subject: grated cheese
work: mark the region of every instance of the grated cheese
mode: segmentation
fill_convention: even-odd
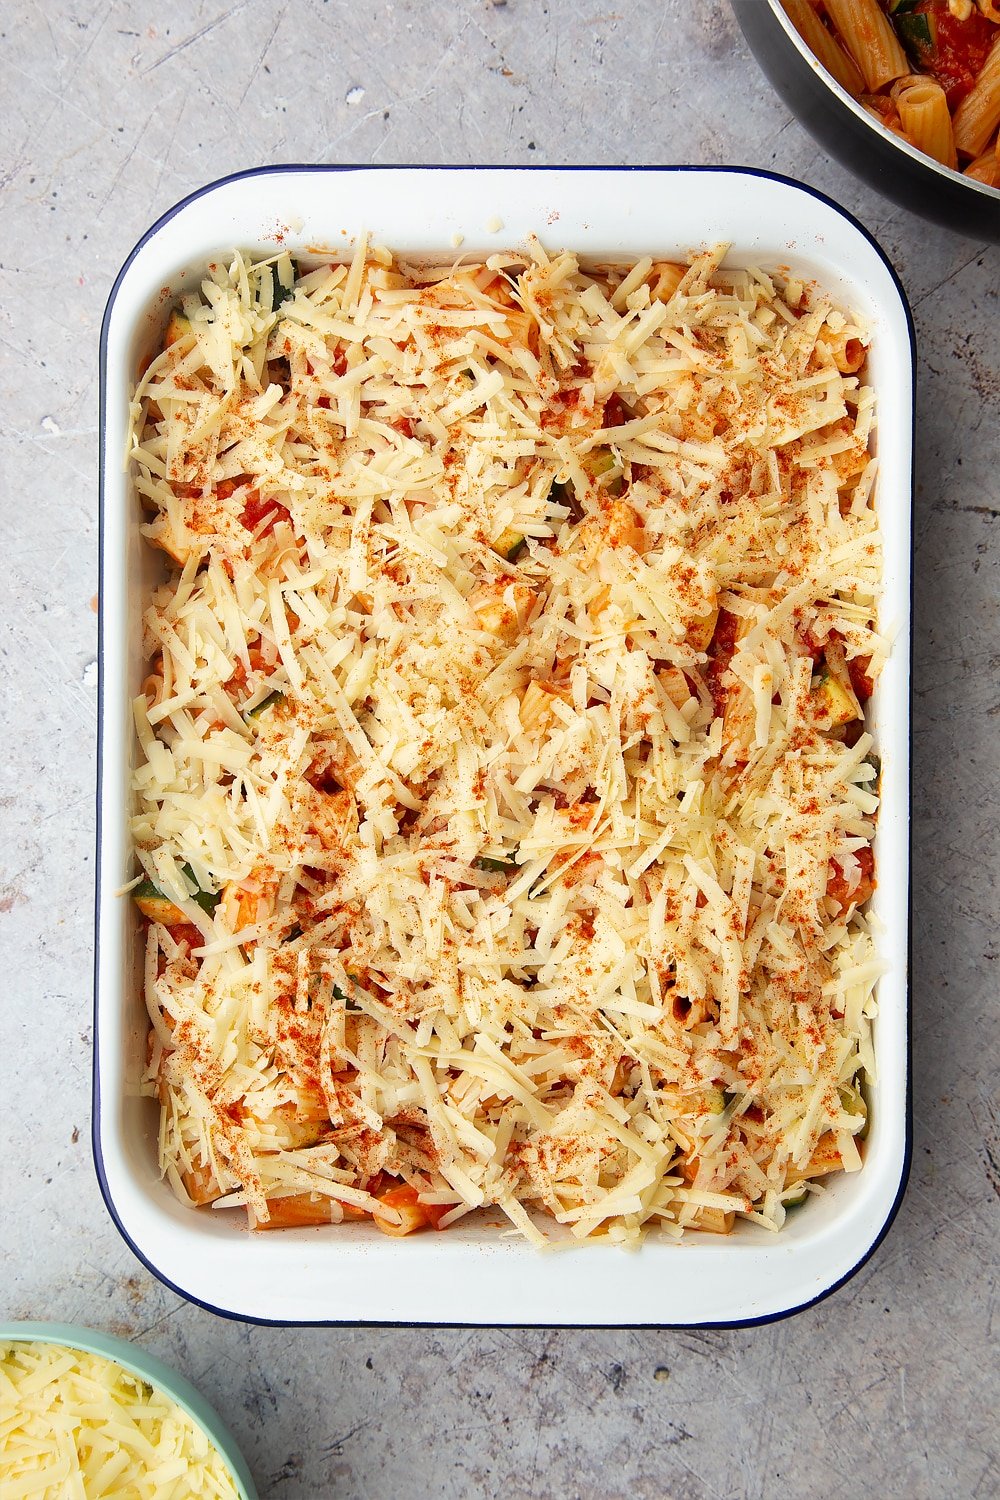
[[[561,1223],[575,1236],[635,1244],[648,1228],[729,1230],[735,1214],[780,1229],[791,1188],[828,1171],[858,1169],[878,958],[866,913],[878,788],[859,690],[878,676],[889,646],[876,627],[882,552],[873,498],[873,396],[857,375],[839,371],[824,329],[867,342],[867,332],[822,293],[774,272],[725,267],[720,245],[677,267],[650,261],[584,270],[570,252],[495,253],[484,263],[414,268],[361,239],[349,267],[294,267],[289,259],[220,261],[183,307],[188,327],[148,366],[135,391],[130,456],[148,540],[172,561],[144,616],[151,673],[133,708],[138,743],[133,834],[140,865],[184,919],[149,922],[144,987],[152,1030],[144,1088],[161,1100],[160,1167],[188,1202],[245,1206],[252,1224],[338,1222],[403,1183],[450,1224],[475,1207],[496,1206],[535,1244]],[[860,1103],[846,1114],[839,1090],[851,1085]]]
[[[135,1500],[224,1500],[239,1495],[231,1473],[203,1430],[165,1394],[106,1357],[53,1345],[15,1341],[0,1345],[0,1489],[6,1500],[91,1500],[127,1495]]]

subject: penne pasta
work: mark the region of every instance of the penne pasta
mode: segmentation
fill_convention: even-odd
[[[824,25],[809,0],[782,0],[783,7],[796,30],[806,43],[817,59],[845,90],[857,99],[864,92],[865,82],[856,64],[833,35]]]
[[[701,1206],[686,1227],[704,1232],[720,1234],[731,1234],[735,1221],[735,1213],[730,1210],[725,1210],[717,1207]]]
[[[953,170],[957,167],[957,155],[954,132],[945,94],[940,84],[925,75],[916,74],[897,80],[892,89],[892,95],[897,107],[902,127],[915,147]]]
[[[959,106],[954,116],[954,132],[957,149],[964,154],[977,159],[984,152],[988,143],[1000,124],[1000,37],[994,44],[987,60],[972,89]]]
[[[180,1173],[185,1190],[191,1203],[197,1206],[203,1206],[213,1201],[222,1195],[222,1190],[211,1165],[201,1162]]]
[[[995,188],[1000,188],[1000,157],[994,151],[990,151],[977,158],[964,168],[964,175]]]
[[[817,336],[817,348],[827,351],[841,374],[856,374],[863,365],[867,352],[864,343],[855,335],[849,334],[845,328],[835,331],[826,324]]]
[[[893,100],[888,95],[874,94],[865,94],[859,101],[867,112],[886,128],[911,145],[915,144],[902,127],[898,110]]]
[[[673,262],[664,261],[654,263],[650,269],[649,278],[651,298],[667,304],[676,292],[683,277],[690,270],[688,266]]]
[[[301,1227],[313,1227],[341,1222],[345,1216],[340,1205],[328,1196],[315,1193],[305,1192],[268,1200],[268,1218],[256,1221],[255,1228],[262,1231]]]
[[[902,47],[888,19],[875,0],[825,0],[827,12],[863,76],[868,90],[877,90],[911,71]]]

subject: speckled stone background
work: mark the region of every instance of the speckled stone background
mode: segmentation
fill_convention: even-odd
[[[0,875],[3,1316],[77,1321],[130,1336],[185,1371],[219,1407],[245,1448],[264,1496],[302,1497],[551,1497],[555,1500],[724,1500],[866,1495],[987,1499],[1000,1494],[997,1350],[1000,1141],[996,1086],[1000,600],[1000,253],[927,225],[861,187],[822,154],[764,83],[725,4],[704,0],[423,0],[250,0],[129,4],[119,0],[6,0],[0,12],[0,330],[2,827]],[[181,1301],[149,1276],[117,1237],[98,1192],[89,1151],[96,605],[97,331],[112,277],[141,231],[188,190],[238,167],[279,162],[754,163],[800,177],[838,198],[874,230],[899,269],[913,305],[920,345],[916,543],[914,982],[915,1159],[908,1195],[890,1237],[854,1280],[820,1306],[776,1326],[729,1332],[259,1329],[226,1322]]]

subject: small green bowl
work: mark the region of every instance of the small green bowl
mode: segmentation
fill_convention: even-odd
[[[0,1343],[17,1342],[51,1344],[105,1357],[155,1386],[181,1408],[207,1436],[227,1467],[241,1500],[260,1500],[248,1467],[235,1440],[214,1409],[190,1382],[144,1350],[128,1342],[87,1328],[53,1323],[14,1322],[0,1324]]]

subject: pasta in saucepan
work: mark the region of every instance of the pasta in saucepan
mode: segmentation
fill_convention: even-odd
[[[993,187],[1000,187],[997,134],[1000,123],[1000,7],[992,0],[842,0],[780,0],[790,20],[818,60],[838,83],[889,129],[942,164]]]

